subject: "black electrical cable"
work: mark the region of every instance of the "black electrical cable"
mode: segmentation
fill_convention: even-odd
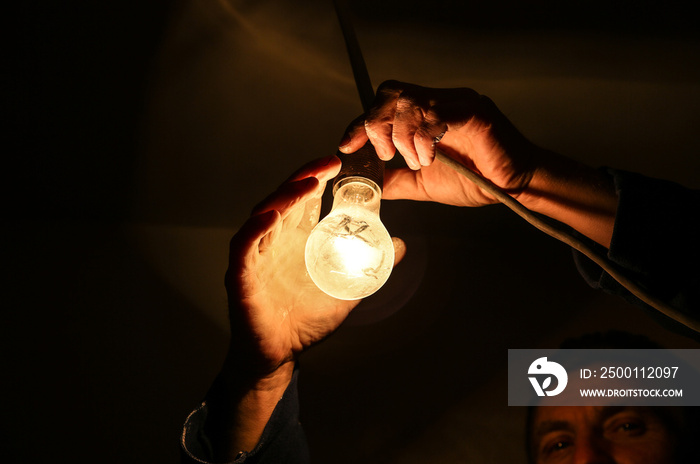
[[[700,321],[690,315],[684,313],[648,292],[632,279],[628,277],[622,269],[596,250],[588,243],[569,233],[560,226],[544,220],[525,207],[490,181],[484,178],[461,163],[449,157],[438,149],[436,155],[436,160],[445,164],[458,172],[479,187],[492,195],[498,200],[538,229],[568,245],[582,253],[598,265],[637,298],[652,307],[669,317],[700,333]],[[360,99],[365,113],[370,109],[374,98],[374,93],[369,74],[358,42],[350,20],[346,2],[342,0],[333,0],[347,49]]]

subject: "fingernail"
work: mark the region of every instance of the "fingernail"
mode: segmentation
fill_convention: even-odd
[[[394,156],[395,152],[395,149],[393,150],[383,148],[381,149],[376,149],[377,154],[379,158],[385,161],[391,160]]]

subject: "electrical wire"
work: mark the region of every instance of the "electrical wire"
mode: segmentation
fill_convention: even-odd
[[[589,244],[575,236],[570,234],[557,225],[546,221],[536,215],[498,187],[462,164],[450,158],[438,149],[436,159],[455,170],[482,189],[489,193],[536,228],[570,246],[583,254],[593,261],[637,298],[669,317],[700,333],[700,321],[682,312],[651,294],[626,275],[622,269],[596,250]]]
[[[621,268],[585,241],[567,232],[560,224],[547,221],[529,210],[497,186],[459,162],[449,157],[440,150],[436,150],[436,160],[447,165],[490,194],[533,226],[577,250],[593,261],[638,299],[658,311],[695,331],[700,333],[700,320],[679,310],[653,295],[628,276]],[[344,0],[333,0],[345,42],[353,73],[364,111],[367,112],[371,107],[374,97],[374,92],[361,49],[350,20],[347,5]]]

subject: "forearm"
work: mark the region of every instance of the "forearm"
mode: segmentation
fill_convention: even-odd
[[[612,179],[603,172],[548,151],[542,150],[537,153],[537,165],[527,189],[519,195],[518,200],[528,209],[547,216],[566,224],[605,247],[609,248],[613,230],[617,208],[617,197]]]
[[[263,378],[250,378],[243,372],[237,372],[233,364],[227,362],[207,394],[208,414],[203,429],[210,442],[215,462],[226,462],[233,461],[240,451],[252,451],[257,444],[276,406],[292,378],[293,362],[285,364],[272,374]]]
[[[700,269],[694,264],[700,261],[700,246],[697,238],[700,234],[700,190],[689,189],[671,181],[652,178],[639,174],[607,168],[606,173],[613,179],[618,200],[618,206],[615,222],[615,231],[607,257],[649,292],[679,309],[697,313],[700,300]],[[642,305],[640,301],[630,297],[627,291],[614,279],[591,262],[577,254],[577,266],[590,285],[608,292],[629,297],[631,302]]]

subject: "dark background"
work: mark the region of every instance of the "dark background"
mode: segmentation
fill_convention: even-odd
[[[361,111],[331,2],[199,0],[103,3],[34,3],[7,13],[3,68],[6,133],[4,214],[6,279],[3,330],[4,365],[1,442],[6,462],[177,462],[181,423],[205,392],[223,358],[227,334],[223,282],[228,240],[255,204],[304,161],[333,152],[346,124]],[[576,273],[568,250],[500,206],[463,210],[432,204],[384,202],[381,215],[391,233],[406,239],[409,254],[385,290],[360,305],[336,335],[302,357],[302,414],[315,462],[524,462],[521,409],[506,407],[506,349],[555,347],[566,337],[614,327],[642,333],[671,348],[698,348],[698,343],[655,322],[651,316],[619,299],[590,290]],[[537,143],[594,166],[610,165],[699,187],[700,43],[695,19],[685,2],[402,2],[351,1],[358,35],[375,86],[389,77],[431,86],[468,86],[490,96],[524,133]]]

